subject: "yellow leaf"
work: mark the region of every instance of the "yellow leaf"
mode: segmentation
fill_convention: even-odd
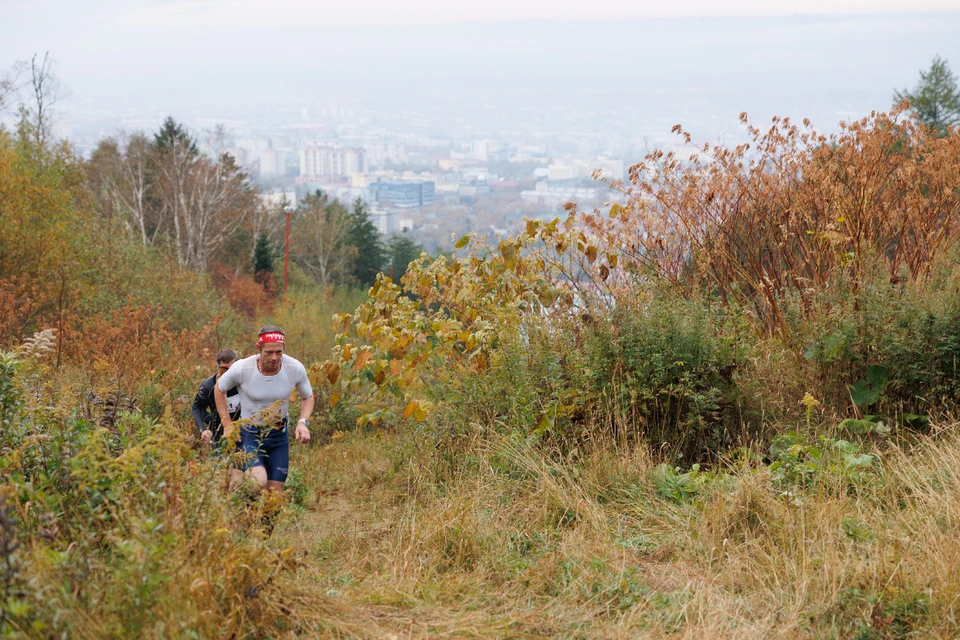
[[[454,244],[455,248],[458,249],[464,248],[468,244],[470,239],[469,235],[465,235]]]
[[[341,313],[333,316],[334,322],[333,330],[336,332],[344,331],[345,333],[349,327],[352,316],[348,313]]]
[[[334,363],[328,363],[326,367],[326,377],[331,385],[335,384],[339,378],[340,372],[340,366]]]
[[[405,406],[403,413],[403,419],[409,419],[420,407],[419,403],[415,401],[411,401]]]

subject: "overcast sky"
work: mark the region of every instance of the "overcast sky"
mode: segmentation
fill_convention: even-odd
[[[47,47],[51,38],[74,33],[104,33],[116,30],[165,27],[234,28],[257,28],[350,25],[387,25],[532,19],[585,20],[620,20],[624,18],[822,15],[857,15],[903,13],[951,13],[960,11],[960,0],[609,0],[599,3],[582,0],[147,0],[0,0],[4,15],[0,23],[0,53],[7,57],[15,50]]]
[[[887,107],[892,89],[913,86],[919,71],[938,53],[960,71],[960,0],[607,0],[599,3],[586,0],[343,0],[0,0],[0,71],[36,53],[50,52],[58,62],[58,74],[72,95],[64,108],[118,106],[136,111],[214,114],[244,105],[373,104],[388,108],[421,107],[442,103],[529,105],[584,105],[587,95],[599,105],[616,89],[620,98],[664,101],[657,91],[703,91],[701,110],[712,110],[726,94],[731,114],[755,104],[782,113],[793,109],[835,120],[835,112]],[[674,99],[685,109],[687,98],[675,92]]]
[[[659,17],[761,16],[804,14],[850,14],[915,12],[945,12],[957,10],[959,0],[920,0],[913,2],[898,0],[660,0],[607,0],[600,4],[576,0],[486,0],[478,1],[450,0],[352,0],[341,2],[326,0],[198,0],[193,2],[157,1],[144,4],[129,3],[121,13],[123,21],[133,24],[162,22],[176,24],[186,20],[207,24],[242,26],[278,26],[346,24],[424,24],[457,21],[490,21],[546,18],[572,20]]]

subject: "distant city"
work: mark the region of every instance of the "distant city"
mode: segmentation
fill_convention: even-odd
[[[430,252],[452,249],[452,239],[471,231],[490,236],[518,231],[522,218],[559,216],[566,201],[591,210],[619,195],[591,177],[597,170],[607,180],[625,179],[629,168],[653,148],[692,153],[670,129],[679,122],[700,142],[735,144],[746,140],[738,114],[747,110],[753,123],[763,127],[772,115],[811,118],[820,131],[836,131],[837,123],[891,107],[893,90],[912,86],[937,53],[960,71],[960,15],[666,20],[576,23],[525,21],[485,24],[274,30],[267,34],[221,28],[180,40],[175,50],[166,43],[169,32],[153,28],[134,34],[111,33],[130,55],[104,57],[66,22],[53,53],[60,61],[59,76],[71,94],[58,105],[62,116],[57,131],[85,158],[103,137],[137,131],[154,132],[168,115],[186,124],[202,141],[204,132],[222,124],[228,133],[227,151],[262,191],[265,204],[292,207],[317,189],[346,202],[360,198],[367,203],[382,234],[406,233]],[[30,56],[34,51],[13,52],[18,32],[0,44],[0,65]],[[222,49],[229,52],[204,68],[195,63]]]
[[[647,139],[626,140],[618,135],[602,136],[586,133],[565,135],[534,131],[503,131],[498,138],[436,136],[403,129],[402,125],[391,131],[381,125],[381,113],[337,105],[305,107],[273,125],[248,126],[228,123],[228,145],[225,150],[259,187],[265,206],[294,208],[305,195],[319,190],[348,204],[359,198],[366,202],[380,234],[408,233],[430,253],[452,248],[451,238],[472,231],[492,237],[517,232],[524,217],[551,218],[561,214],[564,203],[573,202],[590,209],[619,198],[619,194],[592,178],[596,170],[607,180],[624,180],[626,169],[644,155]],[[122,119],[114,132],[100,115],[93,124],[103,124],[103,128],[86,126],[81,119],[63,120],[57,134],[71,141],[79,155],[87,157],[102,137],[122,131],[155,130],[157,125],[139,120]]]

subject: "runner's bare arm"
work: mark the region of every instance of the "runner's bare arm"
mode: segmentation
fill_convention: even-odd
[[[217,411],[220,417],[223,428],[223,438],[228,439],[232,432],[233,428],[232,421],[228,410],[227,403],[226,394],[220,390],[219,385],[215,383],[214,388],[214,396]]]
[[[308,427],[301,420],[308,420],[313,411],[315,400],[315,395],[312,395],[302,400],[300,414],[300,421],[298,421],[294,434],[298,442],[305,443],[309,442],[311,436]]]

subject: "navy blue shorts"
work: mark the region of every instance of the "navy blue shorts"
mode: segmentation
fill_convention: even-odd
[[[287,479],[289,467],[289,444],[287,427],[268,430],[240,428],[240,435],[239,450],[245,454],[245,460],[239,465],[242,470],[247,470],[256,466],[261,466],[265,468],[268,480],[272,481],[283,482]]]

